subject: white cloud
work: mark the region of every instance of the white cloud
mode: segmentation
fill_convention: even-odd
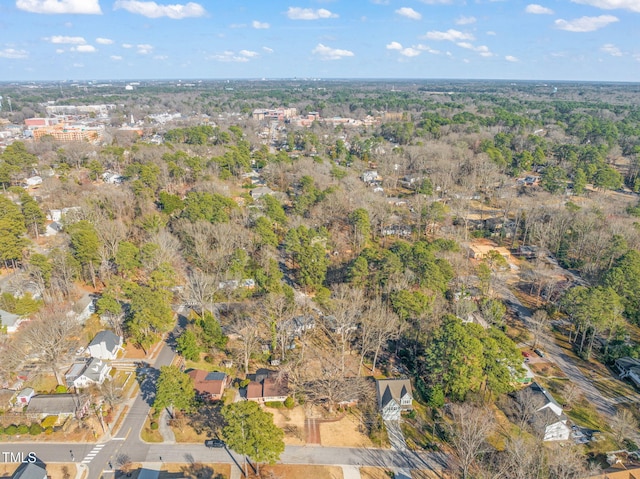
[[[403,16],[410,19],[417,20],[419,20],[423,17],[420,13],[409,7],[402,7],[402,8],[395,10],[395,13],[401,16]]]
[[[191,17],[200,17],[206,14],[205,10],[199,3],[189,2],[187,4],[159,5],[153,1],[127,0],[115,0],[114,9],[123,9],[131,13],[142,15],[149,18],[154,18],[167,17],[171,19],[181,19]]]
[[[621,9],[628,10],[635,12],[640,12],[640,2],[637,0],[570,0],[574,3],[584,4],[607,10],[617,9]]]
[[[59,48],[55,50],[55,53],[58,54],[62,54],[66,51],[63,49],[61,49]]]
[[[257,56],[257,53],[246,50],[242,50],[237,53],[233,51],[225,51],[219,54],[216,54],[210,57],[211,59],[222,62],[235,62],[242,63],[247,62],[253,57]]]
[[[585,16],[569,21],[562,19],[555,20],[555,24],[558,29],[573,32],[591,32],[607,26],[607,25],[620,21],[617,17],[610,15],[602,15],[595,17],[589,17]]]
[[[386,49],[393,50],[402,50],[403,47],[402,46],[399,42],[393,41],[392,42],[386,45]]]
[[[265,22],[262,22],[255,20],[252,23],[252,27],[255,29],[268,29],[270,28],[270,24]]]
[[[137,44],[136,46],[138,55],[139,54],[144,54],[142,55],[150,54],[152,51],[154,47],[152,45],[148,44]]]
[[[319,9],[315,10],[310,8],[290,7],[289,8],[286,13],[289,19],[296,20],[313,20],[331,18],[336,18],[339,16],[326,9]]]
[[[544,15],[544,14],[548,14],[549,15],[555,13],[552,9],[542,6],[538,4],[529,4],[525,9],[525,13]]]
[[[83,68],[84,66],[84,64],[80,63],[73,63],[73,65],[72,66],[76,68]]]
[[[400,54],[403,56],[410,57],[414,57],[420,55],[421,51],[411,47],[407,47],[400,51]]]
[[[455,24],[458,25],[467,25],[475,23],[477,20],[476,18],[472,16],[468,17],[464,16],[460,16],[455,20]]]
[[[427,52],[433,54],[439,54],[442,53],[438,50],[433,49],[430,47],[426,45],[418,44],[415,48],[419,49],[418,50]]]
[[[422,2],[423,3],[431,5],[446,4],[452,4],[453,2],[453,0],[421,0]]]
[[[612,56],[618,57],[623,56],[623,54],[620,49],[613,44],[608,43],[610,44],[604,44],[600,49],[600,51],[611,55]]]
[[[122,56],[116,55],[111,55],[110,58],[111,60],[116,61],[120,61],[124,58]]]
[[[79,45],[71,48],[71,51],[74,51],[82,53],[92,53],[96,51],[96,49],[94,46],[90,45],[86,44],[88,45]]]
[[[479,53],[480,55],[484,57],[488,57],[493,56],[493,53],[491,53],[489,48],[485,45],[475,46],[472,44],[468,42],[458,42],[455,44],[462,48],[468,49]]]
[[[430,31],[425,34],[423,38],[434,40],[440,40],[438,41],[446,40],[451,41],[474,40],[475,38],[472,34],[468,33],[461,32],[453,29],[450,29],[445,32],[441,31]]]
[[[152,59],[159,60],[163,61],[168,59],[168,56],[164,55],[155,55]]]
[[[114,43],[115,42],[111,39],[98,37],[97,39],[96,37],[96,43],[105,45],[109,45]]]
[[[355,54],[351,51],[343,49],[334,49],[319,43],[312,51],[312,53],[317,55],[323,60],[338,60],[347,57],[353,57]]]
[[[83,37],[75,36],[62,36],[58,35],[56,36],[48,37],[44,39],[56,44],[66,44],[81,45],[86,43],[86,41]]]
[[[247,24],[241,23],[243,24],[239,24],[235,23],[228,26],[233,29],[246,28],[247,26]]]
[[[33,13],[48,14],[103,14],[99,4],[99,0],[16,0],[16,7],[21,10]]]
[[[0,58],[15,59],[24,59],[28,57],[28,52],[25,50],[19,50],[12,48],[6,48],[0,51]]]
[[[510,62],[517,62],[520,60],[516,57],[511,55],[507,55],[506,57],[505,55],[505,59]]]
[[[122,48],[128,49],[133,48],[133,45],[132,44],[124,43],[120,46],[122,46]]]
[[[263,46],[262,49],[264,51],[267,53],[273,53],[274,51],[273,49],[269,47]]]
[[[486,34],[490,36],[496,36],[496,32],[494,31],[487,31]]]

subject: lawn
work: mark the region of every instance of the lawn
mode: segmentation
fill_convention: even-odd
[[[205,479],[226,479],[230,478],[231,472],[231,465],[227,464],[195,463],[187,465],[183,464],[164,463],[159,473],[158,479],[175,479],[187,477],[197,477]]]
[[[67,464],[63,463],[52,463],[46,465],[47,476],[52,478],[63,479],[66,477],[75,478],[76,474],[76,465],[72,463]],[[11,463],[1,463],[0,468],[0,477],[5,478],[12,477],[12,474],[23,464]]]
[[[144,426],[140,434],[142,441],[152,443],[159,443],[163,442],[163,438],[159,430],[152,430],[150,427],[151,419],[147,418],[145,422]]]

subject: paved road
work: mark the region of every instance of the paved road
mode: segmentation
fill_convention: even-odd
[[[563,372],[581,391],[586,399],[595,406],[599,413],[606,417],[610,417],[614,415],[616,411],[615,405],[619,402],[617,399],[603,396],[592,383],[582,372],[577,366],[572,358],[554,341],[550,341],[546,345],[545,349],[548,354]],[[532,311],[520,302],[515,295],[511,295],[508,299],[512,302],[512,307],[516,312],[519,319],[527,326],[531,318]]]

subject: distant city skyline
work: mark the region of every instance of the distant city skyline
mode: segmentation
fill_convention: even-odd
[[[531,2],[478,0],[314,0],[282,1],[248,0],[187,2],[180,0],[3,0],[0,4],[0,81],[163,79],[302,78],[477,79],[640,82],[640,0],[535,0]]]

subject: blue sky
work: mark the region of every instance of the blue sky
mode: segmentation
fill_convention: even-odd
[[[640,81],[640,0],[404,0],[203,0],[191,2],[180,0],[0,0],[0,80],[58,80],[272,78],[429,78],[617,81]]]

